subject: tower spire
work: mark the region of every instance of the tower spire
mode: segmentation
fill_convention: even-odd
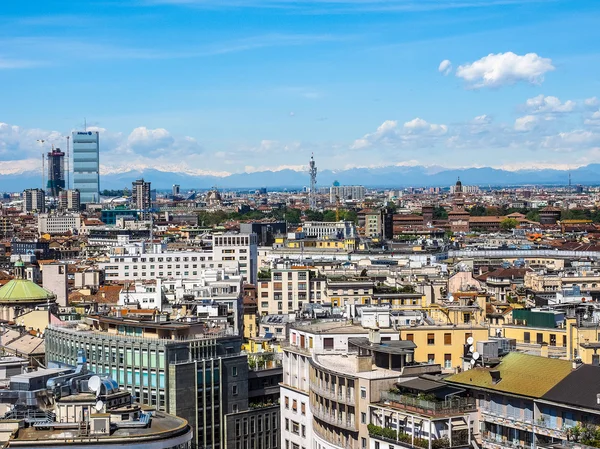
[[[309,208],[312,210],[316,210],[317,205],[316,198],[317,169],[316,164],[314,160],[314,153],[312,153],[309,165],[310,184],[309,193]]]

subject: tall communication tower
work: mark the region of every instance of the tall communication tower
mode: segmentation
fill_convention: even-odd
[[[314,153],[311,157],[309,165],[310,184],[309,195],[309,208],[312,210],[316,210],[317,205],[316,198],[317,169],[316,164],[314,160]]]

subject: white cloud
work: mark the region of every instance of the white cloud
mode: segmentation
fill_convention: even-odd
[[[593,96],[595,97],[588,98],[584,100],[584,105],[588,107],[595,107],[599,105],[600,103],[597,97]]]
[[[530,131],[537,125],[538,121],[537,117],[532,115],[525,115],[527,116],[520,117],[515,120],[514,129],[521,132]]]
[[[562,113],[571,112],[575,109],[576,105],[575,101],[568,100],[563,103],[556,97],[552,96],[545,96],[541,94],[538,96],[528,99],[525,104],[526,109],[531,113]]]
[[[560,152],[570,152],[580,150],[590,149],[600,143],[600,134],[585,130],[573,130],[558,133],[557,135],[549,136],[543,139],[541,145],[542,148]]]
[[[490,54],[474,62],[459,66],[456,71],[456,76],[464,79],[470,87],[474,88],[491,87],[498,87],[513,84],[521,81],[533,84],[540,84],[543,80],[546,73],[555,69],[552,63],[551,59],[541,57],[535,53],[530,53],[523,55],[518,55],[512,52]]]
[[[445,76],[446,76],[451,73],[452,69],[452,64],[450,60],[446,59],[447,60],[444,60],[439,64],[438,71],[444,75]]]
[[[418,117],[410,121],[404,123],[404,127],[407,132],[412,134],[421,133],[426,133],[438,135],[446,133],[448,129],[446,125],[431,124],[426,121]]]
[[[591,115],[590,118],[584,120],[584,124],[586,125],[595,126],[600,126],[600,110],[598,110]]]

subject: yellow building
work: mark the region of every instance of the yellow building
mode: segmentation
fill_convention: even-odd
[[[412,341],[416,344],[416,348],[414,352],[414,361],[423,363],[426,362],[440,364],[445,371],[455,371],[462,366],[462,359],[466,342],[469,337],[473,337],[474,341],[487,341],[489,336],[487,327],[475,325],[444,325],[440,326],[426,326],[404,327],[400,329],[400,339],[405,340]]]
[[[244,342],[245,342],[258,335],[257,317],[258,309],[256,300],[246,295],[243,299],[243,328]]]

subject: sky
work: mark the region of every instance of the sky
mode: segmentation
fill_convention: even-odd
[[[305,170],[313,153],[319,169],[416,165],[449,167],[568,168],[600,162],[600,2],[593,0],[100,0],[29,0],[25,2],[2,2],[0,19],[0,175],[41,169],[40,154],[52,144],[64,149],[69,133],[84,128],[101,131],[101,172],[106,174],[149,168],[193,174],[226,174],[284,169]]]

